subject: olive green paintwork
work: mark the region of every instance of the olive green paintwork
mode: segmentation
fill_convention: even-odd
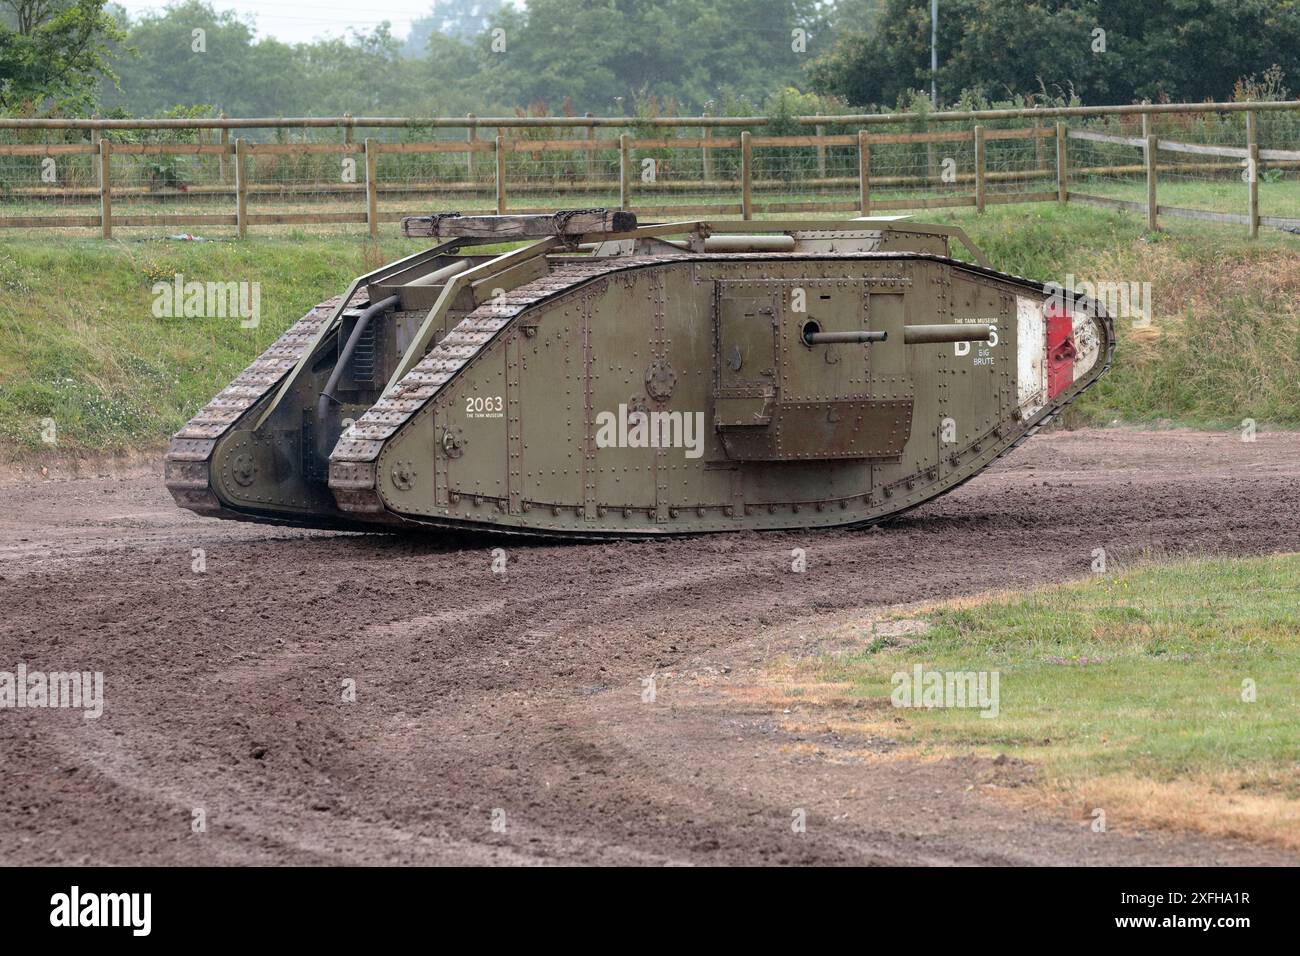
[[[894,221],[856,220],[843,223],[681,224],[592,239],[592,253],[547,240],[503,257],[463,256],[453,244],[365,277],[275,388],[266,388],[217,439],[207,458],[207,513],[323,525],[421,525],[591,537],[835,526],[880,520],[945,492],[977,474],[1090,386],[1107,366],[1113,342],[1110,321],[1092,302],[1071,302],[1079,364],[1088,363],[1055,398],[1028,387],[1043,368],[1042,286],[949,257],[949,230]],[[324,421],[316,417],[317,398],[365,302],[401,295],[399,308],[373,320]],[[905,327],[938,324],[994,327],[988,341],[907,344]],[[885,331],[884,342],[807,345],[804,332]],[[744,252],[745,234],[794,236],[791,252]],[[702,252],[708,235],[734,234],[737,252]],[[186,494],[195,497],[203,469],[188,461]]]

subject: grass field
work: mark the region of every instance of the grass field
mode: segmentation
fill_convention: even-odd
[[[1246,185],[1241,181],[1229,178],[1213,179],[1166,179],[1158,185],[1158,205],[1246,215],[1248,198]],[[1285,177],[1273,179],[1263,175],[1258,184],[1261,215],[1300,220],[1300,181],[1293,172]],[[1071,184],[1071,189],[1076,192],[1140,203],[1146,202],[1146,182],[1137,176],[1121,179],[1090,179]]]
[[[373,245],[359,240],[300,237],[295,241],[259,240],[205,243],[152,241],[48,240],[42,244],[0,242],[0,442],[30,449],[40,448],[39,419],[54,418],[61,449],[111,450],[158,445],[314,303],[342,291],[353,276],[416,247],[403,239]],[[188,281],[259,281],[263,320],[257,328],[243,329],[237,319],[159,319],[152,316],[153,285],[180,274]]]
[[[861,654],[785,664],[775,676],[791,700],[812,700],[837,709],[830,722],[835,729],[860,736],[883,735],[903,741],[903,753],[929,758],[967,753],[1029,761],[1042,769],[1032,794],[1088,811],[1102,807],[1109,817],[1250,835],[1300,848],[1300,589],[1300,554],[1239,560],[1208,559],[1140,566],[1079,583],[946,605],[915,613],[905,637],[872,637],[871,625],[863,625]],[[998,672],[997,716],[985,718],[976,707],[890,707],[894,687],[919,664],[927,672]],[[864,699],[884,706],[853,706]]]
[[[155,447],[300,315],[366,269],[424,246],[388,233],[376,243],[331,227],[294,227],[240,241],[190,243],[128,233],[111,241],[46,233],[35,236],[0,235],[0,444],[9,455],[42,450],[41,421],[55,419],[61,452]],[[1295,389],[1300,373],[1300,238],[1270,230],[1251,243],[1237,227],[1171,220],[1163,233],[1147,235],[1138,217],[1075,206],[1043,204],[992,207],[982,216],[969,209],[933,210],[917,219],[961,224],[1000,269],[1034,278],[1151,281],[1155,320],[1151,328],[1134,330],[1122,321],[1115,368],[1072,415],[1080,422],[1153,422],[1234,427],[1245,418],[1282,426],[1300,425]],[[233,319],[157,319],[151,314],[153,284],[180,273],[188,280],[260,282],[263,320],[257,329],[244,329]]]

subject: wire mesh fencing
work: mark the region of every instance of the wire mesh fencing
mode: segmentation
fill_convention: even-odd
[[[16,135],[10,131],[0,131],[0,220],[36,228],[48,226],[68,227],[97,225],[100,163],[97,142],[76,130],[38,130]]]
[[[236,163],[237,200],[245,228],[250,225],[304,225],[316,223],[366,222],[366,160],[364,147],[355,143],[345,144],[274,143],[266,144],[241,142],[237,143]]]
[[[546,212],[565,208],[618,207],[620,186],[618,142],[614,140],[583,135],[557,136],[556,131],[543,129],[539,135],[522,135],[502,136],[500,142],[504,153],[502,169],[501,208],[522,211]]]
[[[1144,141],[1139,130],[1128,128],[1131,124],[1104,124],[1099,128],[1067,129],[1066,152],[1070,199],[1102,199],[1125,203],[1142,204],[1146,198],[1146,170],[1144,162]]]
[[[1271,111],[1257,114],[1255,120],[1258,158],[1256,171],[1261,220],[1267,224],[1281,226],[1292,230],[1300,228],[1300,111]]]
[[[1259,106],[1260,110],[1206,106],[1098,111],[1007,110],[968,114],[841,118],[827,116],[743,129],[720,118],[714,127],[695,117],[684,123],[554,118],[557,122],[452,126],[448,121],[377,121],[329,125],[210,126],[30,128],[0,125],[0,227],[165,231],[233,235],[289,229],[393,231],[402,216],[438,213],[544,212],[567,208],[611,207],[632,210],[646,219],[834,217],[1072,199],[1147,214],[1151,226],[1163,215],[1287,228],[1300,221],[1300,110]]]
[[[1300,166],[1297,135],[1300,131],[1295,112],[1222,110],[1207,109],[1155,113],[1089,122],[1070,130],[1069,174],[1071,199],[1143,212],[1152,228],[1157,227],[1160,215],[1245,225],[1253,237],[1261,224],[1291,229],[1300,228],[1300,194],[1294,177]]]
[[[1158,196],[1161,206],[1247,216],[1250,202],[1249,178],[1253,174],[1248,162],[1250,134],[1247,114],[1209,114],[1185,115],[1172,114],[1154,117],[1149,125],[1150,134],[1156,137],[1157,147],[1156,168]]]
[[[808,137],[752,137],[750,146],[751,192],[751,208],[756,214],[781,215],[857,210],[860,206],[858,157],[855,136],[812,136]]]
[[[1048,127],[1037,126],[1020,129],[990,130],[984,132],[984,175],[989,202],[1021,202],[1042,201],[1056,198],[1055,130]]]
[[[629,137],[621,143],[626,156],[622,205],[642,215],[676,219],[699,215],[737,215],[741,213],[741,190],[742,162],[739,137],[703,130],[704,135],[642,135]]]

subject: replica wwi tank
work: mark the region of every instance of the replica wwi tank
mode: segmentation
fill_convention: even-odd
[[[898,216],[840,221],[687,222],[641,225],[626,211],[577,210],[542,216],[428,216],[403,219],[404,233],[438,240],[430,249],[375,270],[305,315],[174,437],[166,458],[166,482],[179,504],[203,515],[319,527],[467,529],[590,538],[860,525],[889,517],[958,487],[1025,439],[1098,380],[1109,364],[1114,342],[1111,318],[1093,301],[992,269],[959,228],[914,224]],[[514,243],[501,255],[475,253],[476,247]],[[950,254],[956,240],[973,262]]]

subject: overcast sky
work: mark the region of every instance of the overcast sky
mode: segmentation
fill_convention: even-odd
[[[366,32],[385,20],[391,21],[394,35],[404,38],[408,33],[412,20],[424,16],[432,6],[431,0],[378,0],[360,5],[342,0],[315,0],[311,3],[300,0],[214,0],[213,5],[218,11],[233,9],[246,21],[251,19],[256,24],[258,37],[271,36],[286,42],[308,41],[324,35],[346,35],[350,26]],[[164,0],[114,0],[133,15],[149,10],[163,10],[167,5]]]

